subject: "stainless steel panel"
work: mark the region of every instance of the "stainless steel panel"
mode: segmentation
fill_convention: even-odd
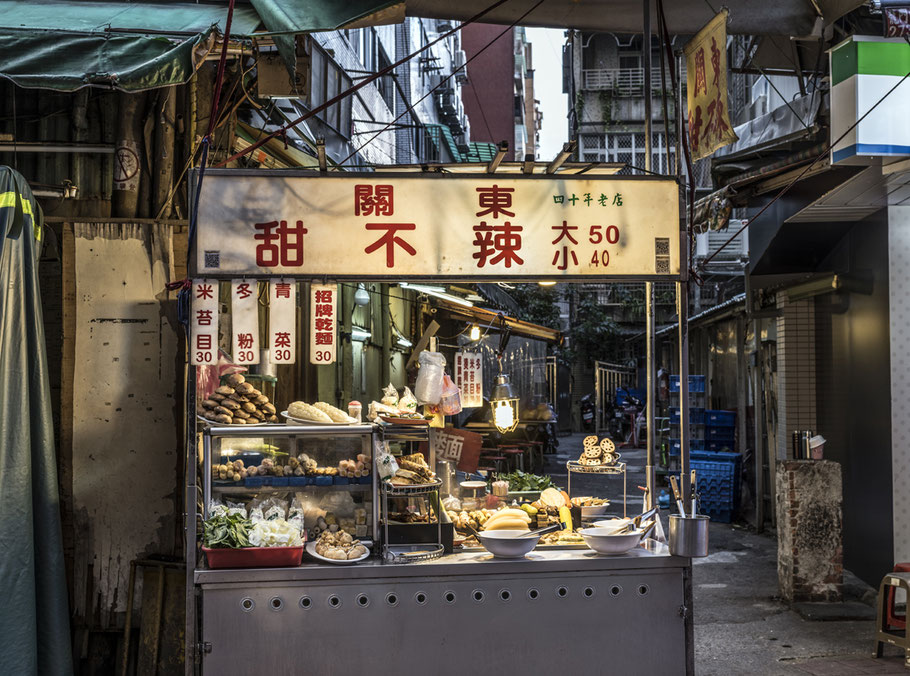
[[[223,676],[234,674],[459,674],[600,673],[666,675],[686,673],[686,623],[680,609],[685,605],[685,568],[616,571],[541,573],[530,567],[522,574],[354,580],[341,579],[312,582],[209,585],[202,590],[203,623],[202,640],[212,647],[202,658],[202,673]]]

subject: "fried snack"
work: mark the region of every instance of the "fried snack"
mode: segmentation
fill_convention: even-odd
[[[319,409],[305,402],[300,401],[292,402],[288,407],[288,415],[293,418],[318,422],[329,423],[333,422],[331,417]]]
[[[313,403],[313,406],[329,416],[329,417],[333,422],[342,423],[349,423],[353,421],[351,417],[339,409],[325,402],[320,402]]]

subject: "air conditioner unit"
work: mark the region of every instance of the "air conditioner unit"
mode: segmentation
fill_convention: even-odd
[[[456,82],[463,84],[467,83],[469,79],[466,64],[467,60],[465,51],[460,49],[455,51],[454,58],[454,69]]]
[[[309,36],[299,35],[297,39],[296,68],[294,74],[290,74],[286,64],[276,49],[259,49],[257,63],[257,95],[261,98],[296,98],[305,99],[309,97],[312,74],[311,63],[311,45]]]

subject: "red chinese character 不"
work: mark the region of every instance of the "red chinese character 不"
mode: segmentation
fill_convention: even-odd
[[[251,289],[249,283],[244,282],[238,284],[236,290],[237,294],[240,299],[245,299],[250,297],[253,293]]]
[[[393,185],[379,185],[373,186],[366,184],[356,184],[355,189],[355,216],[392,216],[394,209]]]
[[[253,335],[250,333],[239,333],[237,335],[238,349],[249,349],[253,347]]]
[[[386,230],[385,234],[375,242],[364,249],[367,254],[374,252],[382,246],[386,246],[386,266],[390,268],[394,267],[394,250],[396,243],[411,256],[415,256],[417,252],[410,244],[400,237],[396,236],[396,232],[400,230],[416,230],[416,224],[412,223],[366,223],[366,230]]]
[[[332,317],[333,313],[333,306],[329,304],[317,304],[315,307],[315,317]]]
[[[197,310],[196,315],[196,321],[197,325],[202,326],[211,326],[213,318],[212,317],[212,310]]]
[[[290,336],[290,332],[276,332],[275,336],[274,345],[276,347],[290,347],[291,343]]]
[[[213,299],[213,285],[211,284],[202,283],[197,286],[196,299]]]
[[[521,247],[521,237],[519,233],[523,230],[522,226],[513,225],[508,221],[501,225],[488,225],[484,220],[480,224],[472,227],[476,234],[473,244],[480,249],[473,253],[473,258],[478,259],[478,267],[482,269],[488,261],[492,266],[504,260],[506,268],[510,268],[513,261],[523,265],[523,260],[516,254]]]
[[[331,331],[333,327],[333,322],[331,318],[321,317],[317,317],[315,320],[315,329],[318,331]]]
[[[501,213],[511,217],[516,216],[513,212],[506,210],[512,207],[512,194],[515,188],[502,188],[495,184],[491,188],[479,187],[475,189],[479,193],[478,202],[482,210],[476,213],[476,216],[481,217],[491,214],[492,219],[499,218]]]
[[[691,110],[689,111],[688,120],[689,137],[691,146],[694,151],[698,152],[701,140],[700,135],[701,126],[703,125],[701,105],[697,105],[693,114]]]
[[[333,333],[328,333],[321,332],[315,334],[315,345],[333,345]]]
[[[320,303],[332,303],[333,290],[317,290],[314,295],[315,302]]]
[[[280,282],[275,284],[276,294],[276,298],[290,298],[290,294],[291,284],[287,283]]]
[[[297,220],[295,226],[289,226],[286,220],[256,223],[254,227],[258,232],[254,235],[254,239],[262,241],[256,248],[256,257],[257,265],[261,267],[290,266],[301,266],[304,261],[304,236],[308,231],[303,225],[303,221]]]
[[[705,68],[704,48],[699,48],[695,55],[695,79],[694,96],[697,96],[700,90],[703,90],[706,95],[707,91]]]
[[[196,336],[196,350],[207,350],[212,349],[212,336],[208,334],[201,334]]]

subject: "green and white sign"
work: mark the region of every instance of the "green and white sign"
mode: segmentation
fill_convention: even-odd
[[[831,141],[836,141],[867,112],[872,111],[831,149],[831,164],[870,164],[882,158],[898,158],[910,156],[910,125],[906,116],[910,110],[910,78],[901,82],[910,70],[910,45],[905,40],[866,36],[853,36],[830,50],[831,80]],[[900,83],[894,91],[887,93]],[[882,102],[872,109],[883,98]]]

